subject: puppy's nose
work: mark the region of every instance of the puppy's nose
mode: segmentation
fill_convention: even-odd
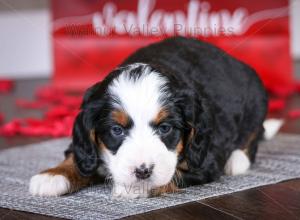
[[[138,179],[142,179],[143,180],[149,178],[151,176],[154,166],[155,165],[152,165],[148,167],[145,167],[147,166],[143,163],[141,166],[135,169],[135,175]]]

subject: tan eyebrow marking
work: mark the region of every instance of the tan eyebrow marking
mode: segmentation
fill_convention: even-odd
[[[121,125],[125,127],[127,126],[129,122],[129,118],[127,114],[123,111],[119,110],[114,110],[112,113],[112,117],[114,121]]]
[[[66,159],[56,167],[52,168],[49,169],[41,172],[41,174],[56,175],[62,175],[66,178],[67,178],[70,183],[70,188],[68,191],[68,193],[76,191],[83,187],[88,185],[89,184],[93,181],[93,177],[84,177],[79,173],[77,168],[76,167],[76,163],[74,159],[74,154],[72,153],[68,155]]]
[[[167,110],[163,108],[162,108],[157,115],[153,121],[155,125],[157,125],[163,121],[161,120],[164,120],[169,114]]]

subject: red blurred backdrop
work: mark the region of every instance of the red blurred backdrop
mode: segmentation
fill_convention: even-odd
[[[197,0],[109,0],[94,1],[78,0],[52,0],[53,30],[54,60],[55,65],[54,72],[54,85],[61,88],[74,89],[83,89],[102,79],[125,58],[137,49],[151,43],[173,35],[192,36],[213,43],[237,58],[249,64],[256,69],[269,90],[288,89],[293,85],[292,62],[290,54],[289,39],[289,31],[288,0],[243,1],[237,0],[220,1],[216,0],[203,1]]]

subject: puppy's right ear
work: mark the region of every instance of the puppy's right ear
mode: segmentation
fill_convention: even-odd
[[[92,128],[89,127],[89,123],[84,111],[81,111],[76,118],[73,129],[73,137],[72,141],[71,148],[74,154],[75,161],[81,175],[84,176],[90,176],[94,174],[98,167],[100,162],[98,148],[92,137]]]
[[[81,176],[90,176],[94,174],[99,166],[101,162],[101,158],[99,156],[99,147],[94,132],[96,126],[100,111],[102,109],[104,102],[103,103],[104,98],[105,90],[107,82],[105,80],[95,84],[86,91],[83,100],[81,107],[81,111],[76,118],[73,128],[73,134],[72,132],[73,140],[71,146],[72,151],[74,154],[75,161],[80,172]]]

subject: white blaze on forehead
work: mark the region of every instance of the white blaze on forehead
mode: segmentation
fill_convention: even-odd
[[[151,68],[144,64],[138,64],[144,66],[141,69],[141,74],[138,78],[130,77],[130,72],[135,68],[130,68],[121,73],[118,78],[115,79],[109,89],[110,94],[116,96],[120,102],[121,107],[116,102],[115,104],[117,108],[121,108],[126,111],[135,122],[139,121],[141,119],[148,122],[154,119],[162,107],[160,101],[163,96],[168,96],[161,89],[166,83],[166,79],[161,76],[156,72],[151,72]],[[138,67],[138,65],[134,65],[134,67]]]

